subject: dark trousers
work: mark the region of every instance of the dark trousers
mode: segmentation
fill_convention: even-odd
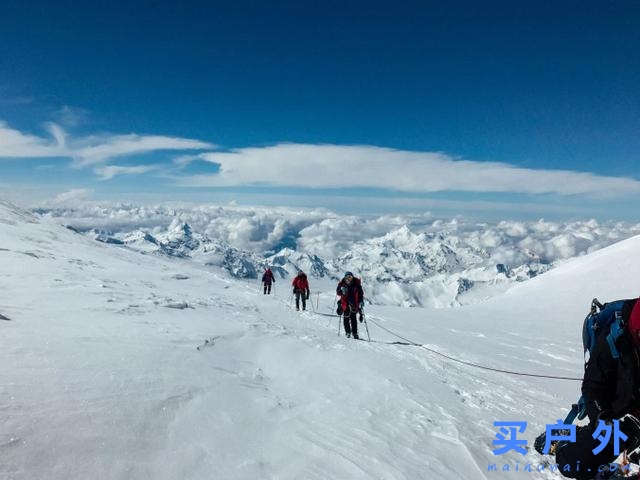
[[[270,294],[271,292],[271,288],[272,284],[269,282],[264,282],[264,294]]]
[[[614,454],[613,435],[605,448],[595,456],[592,451],[601,443],[592,437],[595,427],[595,423],[586,426],[576,427],[576,443],[562,442],[558,445],[556,453],[556,461],[559,471],[566,477],[585,480],[594,478],[600,469],[604,469],[618,457]],[[630,421],[627,417],[620,421],[620,430],[628,436],[628,440],[624,442],[620,441],[620,452],[626,449],[630,451],[638,446],[640,439],[640,425],[636,422]]]
[[[296,309],[300,309],[300,301],[302,298],[302,310],[306,310],[306,302],[307,298],[306,293],[305,291],[298,290],[296,289],[294,293],[295,293],[296,305]]]
[[[351,335],[355,338],[359,338],[358,336],[357,323],[358,325],[357,316],[357,312],[353,309],[347,309],[347,311],[343,312],[343,322],[346,335]]]

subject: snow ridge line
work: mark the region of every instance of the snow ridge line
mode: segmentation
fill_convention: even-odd
[[[512,375],[540,378],[575,381],[582,381],[582,378],[550,375],[528,373],[495,368],[459,359],[442,353],[428,347],[423,344],[418,343],[406,338],[395,332],[381,325],[369,316],[368,318],[373,324],[392,335],[406,342],[402,344],[398,343],[398,345],[406,345],[415,346],[421,348],[451,361],[466,365],[472,367],[480,369]]]

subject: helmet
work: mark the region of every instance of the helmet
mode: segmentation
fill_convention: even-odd
[[[352,277],[354,277],[353,273],[349,271],[348,271],[345,273],[343,278]]]

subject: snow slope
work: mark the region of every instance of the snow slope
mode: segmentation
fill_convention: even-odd
[[[504,375],[451,363],[419,348],[387,343],[398,340],[369,322],[372,343],[358,342],[338,336],[336,318],[292,311],[288,289],[278,282],[273,298],[260,295],[257,284],[228,278],[224,272],[180,258],[140,254],[121,245],[100,243],[0,202],[0,314],[10,319],[0,322],[0,478],[15,479],[212,479],[322,479],[329,478],[426,479],[491,478],[515,475],[486,471],[489,463],[540,461],[536,454],[493,456],[495,420],[526,420],[530,424],[523,437],[531,442],[546,423],[554,423],[577,397],[580,383]],[[369,319],[441,352],[494,367],[556,375],[581,376],[580,326],[592,296],[605,300],[636,295],[640,268],[640,237],[636,237],[561,265],[486,302],[456,309],[405,309],[397,307],[370,307]],[[322,314],[334,308],[330,292],[315,296]],[[557,478],[556,473],[527,474],[539,478]]]

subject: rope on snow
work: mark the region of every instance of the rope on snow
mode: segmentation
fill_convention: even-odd
[[[497,372],[511,375],[550,379],[576,381],[582,381],[582,378],[539,374],[528,373],[502,369],[495,368],[463,360],[447,355],[406,338],[395,332],[381,325],[370,317],[368,317],[371,322],[379,328],[404,341],[406,343],[394,342],[398,345],[408,345],[418,347],[451,361],[472,367],[489,371]]]

